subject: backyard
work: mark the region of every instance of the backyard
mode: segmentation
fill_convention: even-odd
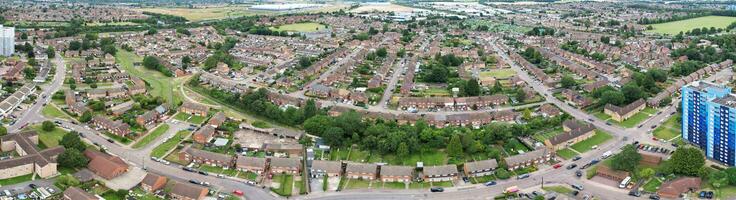
[[[483,72],[480,73],[480,77],[493,77],[497,79],[506,79],[516,75],[516,72],[512,69],[496,69],[492,70]]]
[[[293,175],[278,174],[277,175],[273,175],[272,181],[279,184],[278,188],[271,188],[272,191],[282,196],[291,196],[293,187]]]
[[[736,21],[736,17],[716,16],[704,16],[706,17],[701,17],[690,19],[670,22],[657,24],[652,24],[653,30],[647,31],[649,32],[663,34],[675,35],[680,32],[684,32],[692,30],[692,29],[706,27],[725,28],[732,23]]]
[[[572,145],[571,148],[579,152],[583,153],[588,151],[592,149],[592,147],[603,143],[610,139],[614,137],[609,134],[605,132],[598,130],[596,130],[594,135],[591,137],[585,140],[579,142]]]
[[[619,125],[626,128],[631,128],[636,126],[640,123],[647,119],[651,116],[655,114],[656,114],[657,110],[653,108],[648,107],[646,108],[627,119],[621,122],[618,122],[614,120],[608,115],[600,111],[593,113],[593,115],[602,120],[609,122],[613,124]]]

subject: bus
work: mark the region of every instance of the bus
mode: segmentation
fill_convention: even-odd
[[[623,188],[622,189],[626,187],[631,180],[631,177],[629,176],[627,177],[620,183],[619,188]]]

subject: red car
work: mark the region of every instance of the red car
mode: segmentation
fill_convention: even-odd
[[[557,164],[553,165],[554,170],[555,169],[559,169],[558,168],[562,167],[562,164]]]
[[[242,196],[244,193],[242,191],[238,190],[235,190],[234,189],[233,194],[240,196]]]

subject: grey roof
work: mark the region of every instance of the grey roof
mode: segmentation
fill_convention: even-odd
[[[249,157],[242,156],[238,157],[236,162],[236,166],[241,167],[250,167],[265,168],[266,163],[266,159],[265,158],[255,157]]]
[[[341,162],[337,161],[313,160],[315,161],[312,161],[312,170],[317,171],[319,171],[329,173],[340,173],[342,170],[342,166]]]
[[[187,197],[193,199],[199,199],[200,195],[204,191],[208,191],[208,189],[207,188],[188,183],[183,183],[177,182],[171,190],[171,193]]]
[[[595,128],[593,125],[586,123],[581,124],[576,122],[573,120],[568,120],[574,122],[575,122],[576,126],[567,126],[571,128],[570,132],[566,132],[558,134],[553,137],[548,139],[552,145],[556,145],[559,144],[564,143],[574,138],[576,138],[589,132],[595,130]]]
[[[270,158],[270,165],[273,169],[273,167],[288,168],[299,168],[301,165],[300,159],[296,158],[281,158],[273,157],[275,158]]]
[[[605,105],[605,109],[610,110],[620,115],[625,115],[631,112],[640,106],[645,104],[645,102],[643,99],[639,99],[629,104],[622,107],[617,106],[612,104],[607,104]]]
[[[377,171],[377,166],[376,164],[356,163],[348,163],[346,169],[346,173],[364,173],[375,174]]]
[[[483,171],[485,170],[494,169],[498,167],[498,163],[497,163],[496,159],[491,159],[489,160],[476,161],[470,162],[466,162],[464,165],[467,169],[466,173],[471,172]]]
[[[424,167],[423,172],[425,176],[438,176],[445,175],[456,174],[458,173],[457,166],[455,165],[442,165],[440,166],[430,166]]]
[[[389,165],[385,165],[380,167],[380,175],[383,176],[412,176],[413,172],[414,172],[414,168],[409,166],[399,166]]]
[[[531,160],[535,160],[542,157],[546,156],[548,153],[546,148],[541,148],[539,149],[521,154],[516,155],[505,158],[506,162],[509,166],[527,162]]]
[[[192,146],[186,146],[181,152],[185,152],[190,155],[211,160],[214,160],[227,163],[231,161],[231,157],[228,155],[210,152],[209,151],[205,151],[193,148],[190,147]]]

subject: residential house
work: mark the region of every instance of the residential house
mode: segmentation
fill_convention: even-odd
[[[414,168],[409,166],[402,166],[386,165],[382,165],[384,166],[380,166],[380,180],[384,182],[411,182],[411,181],[413,177]]]
[[[682,193],[692,192],[700,190],[702,181],[700,177],[682,177],[675,179],[661,184],[656,194],[663,198],[669,198],[674,199],[679,198]]]
[[[128,171],[129,165],[119,157],[100,152],[100,151],[90,149],[84,150],[84,155],[90,160],[87,167],[91,171],[103,178],[109,180],[114,178]]]
[[[208,125],[212,126],[216,128],[226,121],[227,119],[227,118],[223,112],[218,112],[212,116],[208,122]]]
[[[130,128],[128,124],[122,122],[121,120],[113,121],[105,117],[100,115],[95,115],[89,123],[99,128],[105,129],[107,131],[116,135],[124,137],[128,134],[130,133]]]
[[[342,163],[338,161],[315,160],[313,160],[312,165],[310,169],[310,176],[314,178],[320,178],[324,176],[333,177],[339,177],[342,172]]]
[[[159,112],[158,112],[154,110],[149,110],[151,111],[147,111],[143,114],[136,117],[136,123],[143,127],[149,127],[152,125],[154,125],[159,122],[160,116]]]
[[[208,187],[204,187],[188,183],[184,183],[176,182],[171,190],[169,194],[170,198],[177,200],[201,200],[205,198],[209,191]]]
[[[539,149],[532,151],[515,155],[505,158],[507,164],[508,170],[513,170],[529,166],[543,163],[551,159],[551,155],[550,151],[546,148],[539,148]]]
[[[298,158],[282,158],[274,157],[269,159],[270,161],[270,173],[273,174],[279,174],[283,173],[297,175],[301,173],[302,163],[300,159]]]
[[[215,128],[211,126],[203,126],[195,132],[192,136],[192,139],[196,142],[202,144],[208,143],[214,136],[215,132]]]
[[[233,158],[228,155],[211,152],[193,148],[192,149],[191,145],[186,145],[179,153],[179,159],[183,161],[192,162],[227,168],[231,167],[233,164]]]
[[[455,181],[458,177],[458,173],[457,166],[455,165],[441,165],[439,166],[426,166],[423,168],[424,180],[427,182],[452,181]]]
[[[236,161],[236,169],[241,170],[239,171],[253,172],[259,174],[266,170],[266,158],[254,157],[238,156],[237,160]]]
[[[606,104],[604,108],[604,113],[609,115],[612,119],[616,121],[621,122],[631,117],[646,108],[646,103],[643,99],[639,99],[623,107],[621,107],[611,104]]]
[[[489,159],[491,160],[474,161],[470,162],[466,162],[464,165],[464,172],[467,177],[477,177],[491,175],[493,174],[495,169],[498,167],[498,162],[494,159]]]
[[[148,172],[140,184],[141,189],[145,191],[146,192],[152,193],[161,189],[165,186],[167,180],[168,179],[164,176]]]
[[[567,147],[572,144],[582,141],[591,137],[595,134],[595,128],[593,125],[586,123],[580,123],[574,120],[568,120],[563,123],[563,133],[558,134],[552,137],[548,138],[544,141],[545,146],[551,151],[555,151],[563,149]]]
[[[62,197],[63,200],[98,200],[102,198],[100,198],[94,195],[87,192],[80,188],[72,186],[64,190]]]
[[[27,175],[34,174],[42,178],[48,178],[59,174],[57,170],[57,156],[64,151],[64,147],[60,146],[50,148],[42,150],[38,148],[39,136],[35,131],[25,131],[20,133],[5,135],[0,138],[0,152],[18,155],[0,161],[0,179],[7,179]]]
[[[210,108],[204,105],[193,103],[185,101],[179,109],[180,111],[181,112],[193,115],[202,116],[207,116],[209,109]]]
[[[543,117],[554,117],[560,114],[561,113],[559,109],[553,105],[551,104],[545,104],[541,106],[540,105],[540,110],[539,110]]]
[[[377,169],[377,165],[375,164],[361,163],[348,163],[345,172],[345,176],[348,178],[355,179],[359,179],[372,180],[376,178]]]

